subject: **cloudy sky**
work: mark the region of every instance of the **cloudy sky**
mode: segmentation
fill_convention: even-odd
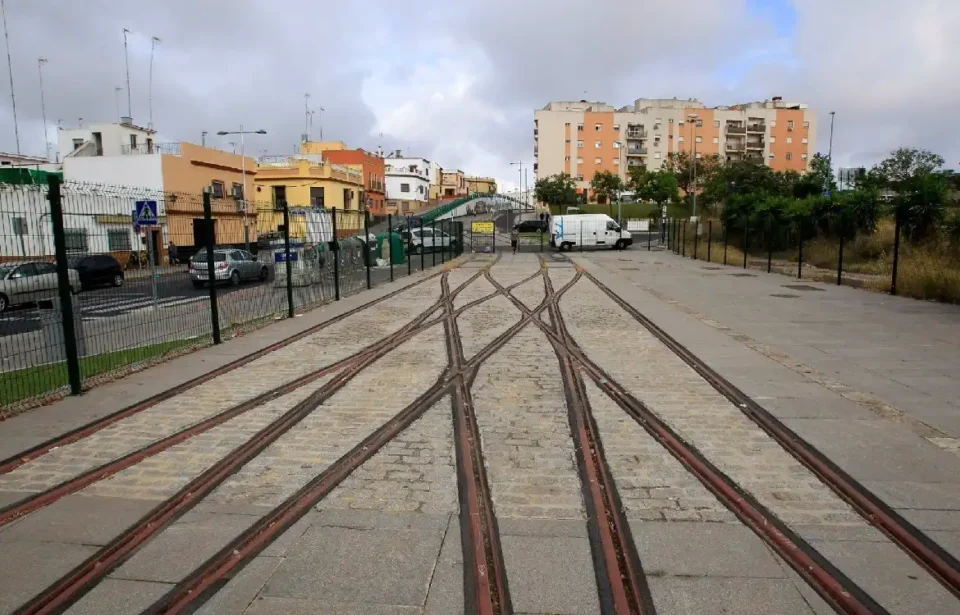
[[[827,147],[829,110],[837,111],[833,153],[838,165],[871,164],[898,145],[925,147],[943,154],[954,169],[960,161],[960,125],[954,115],[960,107],[960,47],[953,39],[960,30],[960,3],[955,0],[548,0],[381,0],[326,2],[311,0],[5,0],[22,152],[44,153],[37,58],[50,59],[43,69],[49,137],[53,141],[58,120],[65,126],[116,119],[115,86],[125,86],[123,28],[129,29],[132,113],[138,124],[148,122],[148,76],[151,36],[161,37],[154,63],[153,117],[164,140],[200,142],[202,131],[264,128],[269,135],[248,138],[248,154],[293,152],[304,129],[304,93],[311,93],[314,139],[342,139],[352,146],[403,150],[473,174],[494,175],[509,189],[517,176],[511,161],[531,162],[533,111],[551,100],[588,98],[623,106],[638,97],[697,97],[710,106],[780,96],[808,103],[821,114],[819,143]],[[15,151],[9,83],[4,65],[0,82],[0,151]],[[229,138],[210,136],[207,144],[230,149]],[[121,93],[121,111],[126,112],[126,91]]]

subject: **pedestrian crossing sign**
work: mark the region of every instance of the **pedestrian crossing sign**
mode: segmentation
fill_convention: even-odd
[[[156,200],[146,200],[142,201],[136,201],[136,207],[133,213],[133,223],[135,227],[155,226],[158,225],[157,204]]]

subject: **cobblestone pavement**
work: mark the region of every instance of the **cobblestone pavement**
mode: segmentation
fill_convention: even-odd
[[[349,473],[204,599],[198,613],[209,615],[325,613],[459,615],[470,601],[471,554],[469,515],[461,516],[461,480],[471,468],[457,468],[453,392],[433,385],[453,381],[444,324],[437,322],[382,352],[306,416],[147,541],[65,612],[140,614],[239,537],[301,494],[319,475],[363,455]],[[558,303],[564,325],[583,353],[676,433],[891,614],[954,614],[960,605],[954,597],[606,295],[588,277],[580,277]],[[607,581],[593,569],[607,517],[593,518],[584,497],[559,360],[541,324],[556,335],[556,324],[545,311],[497,348],[472,374],[470,396],[479,436],[481,483],[488,487],[499,551],[513,613],[567,615],[602,613]],[[589,377],[584,377],[587,407],[600,437],[596,451],[607,468],[627,526],[623,537],[639,557],[651,598],[659,615],[715,613],[823,615],[833,610],[768,544]],[[133,525],[139,517],[168,498],[312,394],[331,385],[343,372],[320,378],[0,528],[0,614],[9,613]],[[62,482],[270,389],[353,354],[395,332],[442,298],[439,276],[84,439],[54,451],[0,477],[0,506]],[[497,292],[483,274],[459,288],[484,269],[526,307],[534,310],[547,296],[541,266],[557,291],[573,280],[578,270],[568,261],[531,254],[483,255],[447,267],[454,310]],[[457,325],[467,362],[525,317],[507,297],[495,296],[459,315]],[[369,440],[413,410],[416,414],[378,449]]]

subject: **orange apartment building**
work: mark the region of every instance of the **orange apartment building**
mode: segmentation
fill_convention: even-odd
[[[810,160],[815,152],[816,114],[803,103],[785,103],[779,96],[767,101],[708,108],[695,99],[637,99],[633,104],[619,109],[601,102],[552,102],[534,113],[534,172],[536,179],[566,172],[578,180],[578,191],[589,193],[589,184],[598,171],[610,171],[627,180],[630,166],[643,166],[650,170],[659,170],[672,152],[696,153],[698,158],[718,153],[724,161],[761,161],[776,170],[806,171]]]
[[[366,209],[373,215],[382,216],[387,214],[386,205],[385,164],[383,158],[376,153],[360,149],[347,149],[344,142],[308,142],[301,143],[301,154],[320,154],[324,160],[337,165],[342,165],[360,171],[363,176],[363,190],[360,201],[361,210]]]

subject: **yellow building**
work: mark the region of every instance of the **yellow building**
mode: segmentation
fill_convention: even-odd
[[[318,157],[309,154],[287,158],[262,159],[255,176],[255,198],[258,208],[258,231],[263,232],[277,231],[282,222],[282,205],[287,203],[290,208],[337,208],[338,235],[354,234],[363,227],[363,218],[359,205],[359,198],[363,188],[363,176],[360,171],[344,166],[320,162]]]
[[[467,182],[468,192],[471,193],[493,194],[497,192],[496,179],[489,177],[468,177]]]

